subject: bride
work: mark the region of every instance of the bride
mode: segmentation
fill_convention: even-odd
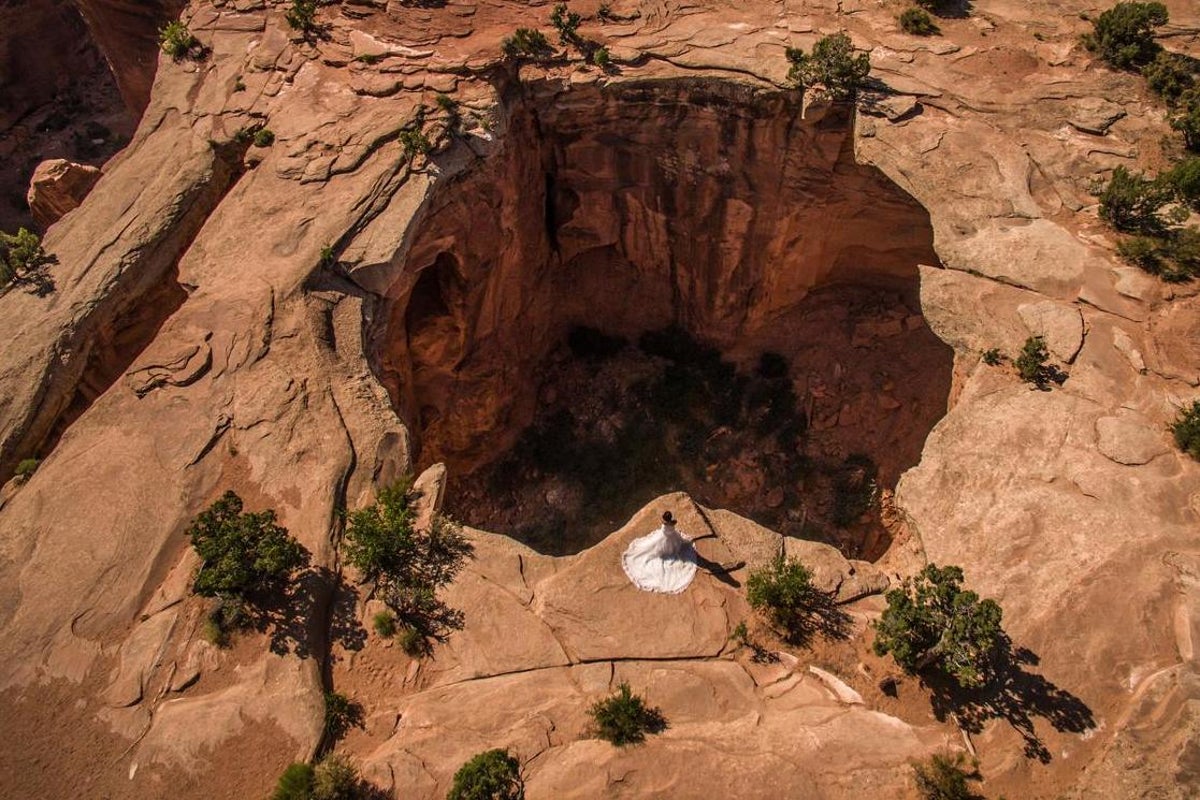
[[[622,556],[623,568],[630,580],[641,590],[673,594],[681,592],[691,583],[697,569],[696,554],[690,540],[677,531],[672,513],[668,511],[662,515],[662,525],[651,533],[632,541]]]

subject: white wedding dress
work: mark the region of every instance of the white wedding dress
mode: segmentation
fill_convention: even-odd
[[[695,550],[689,539],[682,536],[671,523],[665,523],[650,534],[632,541],[622,556],[622,562],[625,573],[638,588],[647,591],[673,594],[683,592],[693,579],[697,570],[697,559]]]

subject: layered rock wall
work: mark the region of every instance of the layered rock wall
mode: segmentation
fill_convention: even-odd
[[[385,326],[372,332],[385,381],[433,455],[463,469],[512,442],[482,441],[501,423],[518,432],[531,418],[536,393],[517,391],[572,325],[584,325],[627,336],[675,324],[725,349],[751,341],[819,285],[841,282],[883,284],[916,293],[917,264],[937,264],[927,212],[877,170],[854,162],[850,119],[845,109],[812,108],[804,118],[796,93],[765,93],[739,84],[676,80],[563,90],[543,81],[512,92],[504,112],[501,144],[478,163],[438,186],[385,292],[392,307]]]

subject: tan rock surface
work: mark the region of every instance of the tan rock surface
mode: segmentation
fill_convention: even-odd
[[[584,194],[561,197],[558,248],[603,273],[613,252],[634,253],[691,280],[639,295],[635,271],[609,270],[629,285],[580,279],[579,302],[594,312],[660,315],[673,298],[729,341],[830,276],[920,274],[922,311],[930,329],[956,349],[953,404],[896,490],[896,509],[910,535],[906,558],[961,564],[972,587],[1001,601],[1013,643],[1036,654],[974,738],[989,796],[1194,796],[1196,575],[1200,467],[1163,443],[1165,426],[1200,383],[1195,297],[1171,293],[1118,261],[1086,187],[1112,166],[1156,167],[1165,122],[1135,76],[1106,71],[1076,44],[1085,5],[1042,7],[979,0],[967,18],[942,20],[944,38],[926,43],[899,33],[891,6],[615,2],[621,23],[584,22],[582,33],[610,45],[618,70],[608,76],[574,62],[499,68],[499,41],[518,25],[544,26],[549,7],[511,3],[321,7],[328,40],[295,42],[279,7],[197,1],[184,14],[211,54],[204,62],[161,62],[140,130],[81,206],[46,234],[57,289],[46,297],[12,290],[0,298],[0,471],[33,454],[44,459],[33,479],[0,495],[0,713],[2,794],[71,797],[82,763],[94,774],[88,793],[132,797],[261,797],[286,763],[318,748],[320,693],[331,679],[370,706],[372,724],[343,743],[374,778],[405,796],[439,797],[463,757],[486,747],[512,745],[526,761],[531,796],[898,796],[911,759],[960,740],[952,728],[932,723],[924,695],[882,696],[865,650],[830,671],[865,699],[847,707],[802,663],[772,681],[731,651],[729,628],[745,615],[744,594],[705,572],[681,598],[641,597],[623,582],[616,555],[660,510],[652,505],[597,548],[554,560],[499,537],[478,534],[478,557],[446,596],[467,611],[467,627],[422,664],[365,631],[353,642],[329,630],[337,587],[314,579],[295,629],[245,637],[229,652],[197,649],[202,603],[179,597],[189,519],[228,487],[255,509],[271,507],[323,568],[337,572],[338,510],[369,502],[375,486],[413,468],[413,447],[435,434],[468,450],[475,432],[533,401],[502,375],[476,368],[455,395],[452,365],[466,347],[483,362],[510,347],[533,368],[543,341],[571,320],[534,314],[540,272],[517,257],[546,242],[546,165],[557,165]],[[843,27],[871,54],[874,74],[900,96],[850,122],[778,90],[787,66],[782,51]],[[586,706],[625,678],[663,707],[673,727],[643,747],[622,752],[583,736]],[[1012,354],[1033,328],[1052,322],[1058,355],[1077,350],[1065,385],[1040,393],[978,360],[992,346]],[[778,547],[767,533],[670,496],[687,528],[718,533],[697,546],[712,562],[758,562]],[[407,158],[396,132],[440,91],[458,99],[468,131],[428,157]],[[864,566],[828,552],[808,554],[845,597],[883,584]],[[668,168],[695,182],[615,208],[604,199]],[[408,307],[423,271],[438,262],[445,315]],[[432,432],[417,387],[479,425]],[[1174,1],[1171,47],[1197,54],[1195,7]],[[1073,128],[1099,97],[1126,112],[1101,137]],[[535,109],[560,136],[546,152],[506,152],[535,130]],[[276,133],[273,147],[248,149],[235,134],[261,121]],[[639,141],[589,137],[641,114]],[[855,643],[879,602],[871,597],[854,605]],[[147,76],[145,63],[123,59],[107,47],[119,75]],[[144,41],[148,16],[137,17],[111,33]],[[658,201],[694,212],[680,225]],[[722,159],[721,129],[737,159]],[[586,198],[589,217],[566,212]]]
[[[74,163],[63,159],[52,159],[39,164],[31,180],[27,199],[34,218],[41,226],[49,226],[79,205],[100,178],[99,168]]]

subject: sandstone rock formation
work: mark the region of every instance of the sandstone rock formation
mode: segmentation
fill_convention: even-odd
[[[39,225],[47,227],[78,206],[99,179],[101,174],[98,168],[74,163],[63,159],[52,159],[39,164],[30,182],[30,189],[27,197],[31,212]]]
[[[323,6],[326,37],[304,42],[287,27],[277,4],[195,1],[182,13],[210,52],[206,61],[161,62],[137,134],[81,206],[46,233],[57,290],[45,296],[10,290],[0,300],[0,474],[30,455],[43,458],[33,478],[0,494],[0,784],[10,796],[261,797],[285,764],[322,746],[321,691],[342,690],[367,706],[367,723],[341,743],[372,779],[409,797],[439,797],[462,758],[488,746],[512,746],[527,767],[531,797],[775,795],[776,784],[798,797],[898,796],[910,759],[963,742],[952,718],[865,648],[880,588],[928,559],[962,566],[972,587],[1001,601],[1019,657],[997,694],[977,698],[958,722],[969,729],[989,796],[1189,797],[1195,793],[1198,466],[1171,447],[1163,428],[1200,384],[1194,290],[1168,287],[1118,261],[1087,188],[1107,168],[1160,165],[1163,115],[1135,76],[1105,70],[1077,45],[1084,4],[1041,7],[982,0],[928,41],[900,33],[891,7],[841,3],[616,2],[610,24],[589,16],[580,32],[609,46],[617,68],[605,74],[570,54],[543,64],[501,63],[498,43],[518,25],[545,26],[548,5],[462,2]],[[754,331],[784,338],[772,314],[826,281],[917,280],[924,322],[956,352],[950,406],[894,494],[895,545],[875,567],[789,540],[849,606],[854,635],[759,666],[727,641],[745,612],[743,593],[710,574],[675,600],[635,594],[614,559],[663,502],[674,504],[707,560],[761,562],[779,546],[776,536],[736,517],[666,497],[592,550],[555,560],[488,533],[473,532],[478,556],[447,596],[467,612],[467,626],[422,662],[366,631],[370,605],[339,566],[341,515],[414,466],[414,449],[527,415],[540,354],[576,314],[636,330],[671,307],[731,350]],[[320,568],[302,583],[295,623],[241,636],[229,651],[210,647],[197,633],[208,607],[187,591],[195,564],[181,532],[225,488],[236,488],[252,509],[273,508]],[[800,112],[782,52],[845,28],[891,93],[848,117],[815,104]],[[584,735],[586,704],[625,678],[663,707],[673,727],[643,748],[620,752]],[[1030,334],[1044,334],[1070,378],[1042,393],[978,359],[993,346],[1013,355]],[[1195,7],[1174,1],[1170,47],[1200,56]],[[106,44],[116,74],[147,75],[145,64]],[[422,120],[437,148],[414,155],[410,133]],[[240,133],[266,124],[275,144],[256,148]],[[104,29],[143,42],[148,22]],[[468,427],[436,426],[450,411]],[[436,95],[453,97],[460,126]]]

